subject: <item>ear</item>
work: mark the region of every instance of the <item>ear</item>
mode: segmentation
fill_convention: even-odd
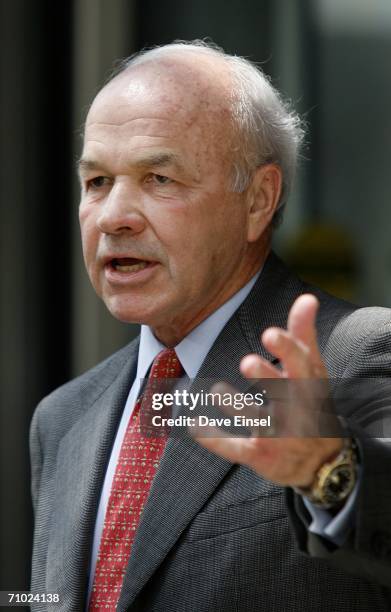
[[[269,225],[279,202],[282,186],[282,170],[277,164],[271,163],[259,167],[254,173],[252,182],[248,188],[248,207],[249,212],[248,221],[248,231],[247,238],[249,242],[256,242]]]

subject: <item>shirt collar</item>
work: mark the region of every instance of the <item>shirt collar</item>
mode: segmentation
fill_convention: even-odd
[[[188,377],[195,378],[204,360],[217,337],[225,325],[249,294],[260,274],[260,269],[250,280],[250,281],[221,306],[189,333],[175,348],[178,357]],[[154,335],[151,329],[147,325],[142,325],[141,330],[137,371],[137,380],[145,378],[150,367],[157,354],[166,348]]]

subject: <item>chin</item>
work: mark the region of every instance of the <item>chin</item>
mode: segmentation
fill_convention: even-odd
[[[105,304],[111,315],[118,320],[124,323],[145,324],[144,318],[142,314],[138,309],[129,307],[129,305],[122,304],[115,300],[105,300]]]
[[[157,315],[162,313],[155,300],[152,304],[150,300],[137,300],[130,298],[126,298],[123,296],[111,296],[104,299],[104,302],[111,315],[118,320],[124,323],[139,324],[144,324],[153,327],[156,323]]]

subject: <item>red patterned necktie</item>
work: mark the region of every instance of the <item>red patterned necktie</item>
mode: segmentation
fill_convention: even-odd
[[[151,411],[152,395],[159,387],[156,379],[181,378],[183,370],[174,349],[165,349],[158,354],[153,363],[145,389],[137,401],[127,427],[119,455],[106,512],[95,571],[94,581],[89,606],[90,612],[103,611],[115,612],[125,573],[140,517],[168,437],[157,434],[154,438],[143,435],[146,412]],[[140,424],[140,409],[142,405],[142,424]],[[165,385],[164,390],[169,391]]]

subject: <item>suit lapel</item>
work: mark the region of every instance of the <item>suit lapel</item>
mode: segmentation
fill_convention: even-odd
[[[271,361],[275,361],[274,357],[268,353],[261,342],[261,336],[264,330],[271,326],[286,328],[289,311],[294,301],[303,291],[303,283],[294,275],[288,269],[272,251],[266,261],[260,277],[253,290],[243,304],[237,311],[237,315],[244,334],[252,350]]]
[[[117,426],[134,376],[137,360],[138,342],[131,344],[124,363],[117,364],[119,372],[108,382],[105,390],[68,432],[60,443],[57,460],[55,505],[52,518],[52,531],[49,541],[47,564],[47,590],[60,593],[60,600],[63,604],[62,610],[84,609],[85,601],[89,559],[94,527],[94,523],[105,472]],[[103,370],[102,377],[109,375]]]

